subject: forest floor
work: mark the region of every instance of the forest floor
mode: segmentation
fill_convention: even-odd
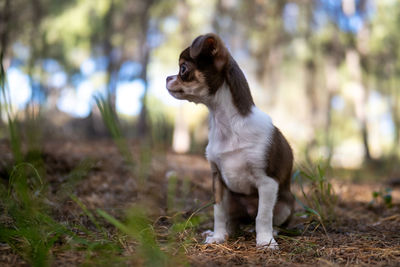
[[[59,222],[75,222],[83,224],[90,228],[92,224],[80,207],[71,198],[58,203],[57,197],[61,192],[61,184],[71,177],[70,173],[85,160],[90,159],[91,165],[85,176],[76,183],[73,192],[88,209],[93,211],[99,208],[119,218],[123,218],[124,211],[137,201],[139,197],[143,197],[151,217],[159,220],[163,217],[168,218],[172,208],[186,217],[202,207],[208,206],[197,213],[203,216],[188,244],[183,247],[186,261],[195,266],[272,265],[381,265],[400,266],[400,188],[394,188],[391,194],[393,207],[388,208],[382,202],[371,204],[372,192],[385,188],[385,184],[376,182],[358,183],[333,179],[334,188],[339,198],[336,210],[337,217],[334,223],[326,225],[326,233],[322,228],[304,223],[300,234],[293,236],[279,235],[276,240],[279,244],[279,250],[273,251],[257,249],[255,245],[255,232],[247,229],[239,237],[231,238],[224,244],[203,244],[202,232],[213,228],[212,207],[206,204],[212,203],[212,187],[208,162],[200,155],[180,155],[172,153],[152,152],[146,173],[145,187],[141,189],[143,193],[138,192],[141,183],[129,170],[114,144],[110,141],[94,141],[80,142],[65,141],[61,142],[47,142],[44,146],[42,156],[45,168],[45,178],[48,183],[49,199],[53,206],[52,215]],[[88,255],[75,250],[69,251],[55,246],[52,250],[52,265],[71,266],[90,262]],[[28,265],[21,256],[5,243],[0,243],[0,266]],[[168,177],[177,177],[174,207],[168,207]],[[0,142],[1,161],[11,162],[11,152],[6,142]],[[140,159],[138,144],[132,146],[134,161]],[[134,246],[126,246],[120,254],[127,255],[134,252]],[[112,225],[108,225],[110,233],[116,231]],[[156,227],[163,227],[162,223],[155,223]]]

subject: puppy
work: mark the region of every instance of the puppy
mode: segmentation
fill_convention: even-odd
[[[209,142],[206,149],[206,155],[212,169],[215,201],[214,210],[214,230],[206,239],[205,243],[220,243],[225,241],[239,221],[246,217],[256,218],[256,240],[257,246],[275,249],[279,247],[273,236],[273,225],[281,225],[289,221],[294,208],[294,199],[290,191],[290,181],[293,163],[293,154],[290,146],[279,130],[274,126],[270,117],[255,106],[247,81],[243,73],[219,37],[215,34],[210,33],[196,38],[191,45],[180,54],[179,63],[179,74],[167,77],[166,86],[170,94],[175,98],[203,104],[207,106],[210,114],[209,125]]]

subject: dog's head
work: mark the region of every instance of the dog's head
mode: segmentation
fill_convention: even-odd
[[[249,88],[246,80],[242,72],[229,53],[221,39],[216,34],[210,33],[198,37],[194,40],[190,47],[186,48],[180,55],[179,62],[179,73],[176,75],[168,76],[166,80],[166,86],[170,94],[175,98],[187,100],[198,103],[203,103],[207,104],[213,97],[219,88],[226,82],[230,89],[234,104],[243,115],[249,112],[253,103]]]
[[[211,34],[202,35],[196,38],[190,47],[186,48],[180,55],[179,62],[179,74],[167,77],[167,89],[171,95],[178,99],[184,99],[195,102],[204,102],[208,96],[212,95],[222,84],[224,80],[224,68],[228,60],[229,54],[222,41],[217,35],[210,33]]]

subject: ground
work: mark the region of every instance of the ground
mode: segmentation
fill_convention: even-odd
[[[83,178],[76,181],[73,192],[86,206],[89,210],[101,209],[121,219],[124,211],[140,199],[148,205],[150,216],[159,222],[168,217],[172,211],[179,212],[187,217],[197,210],[203,219],[188,244],[183,247],[189,263],[194,266],[247,265],[367,265],[400,265],[400,188],[393,188],[392,195],[393,207],[389,208],[381,202],[371,204],[372,192],[385,188],[384,182],[356,183],[335,178],[332,183],[339,200],[335,209],[337,216],[335,222],[326,226],[326,232],[320,227],[300,220],[300,233],[296,235],[279,235],[277,239],[280,249],[275,251],[257,249],[255,245],[255,234],[248,225],[240,235],[231,238],[224,244],[203,244],[202,232],[212,228],[212,188],[209,167],[203,155],[180,155],[169,152],[152,152],[145,169],[140,170],[145,180],[144,182],[134,176],[113,143],[109,141],[53,141],[45,143],[42,153],[47,180],[49,184],[49,201],[53,202],[54,209],[51,214],[60,222],[78,222],[90,226],[90,222],[76,203],[69,199],[58,202],[63,189],[62,184],[69,179],[73,179],[72,171],[90,166]],[[67,251],[54,247],[53,252],[53,265],[78,265],[85,261],[85,256],[76,251]],[[0,266],[26,265],[25,261],[6,244],[0,242]],[[0,143],[2,166],[10,162],[12,158],[9,146],[4,141]],[[177,176],[174,206],[168,201],[168,180]],[[139,143],[131,143],[130,148],[133,153],[133,162],[140,161]],[[128,255],[135,250],[130,246],[126,246],[121,254]],[[155,223],[156,227],[163,224]],[[293,190],[298,194],[298,188]]]

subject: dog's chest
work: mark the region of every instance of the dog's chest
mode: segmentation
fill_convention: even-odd
[[[255,186],[254,187],[256,177],[254,175],[250,166],[250,162],[248,160],[246,156],[245,149],[239,149],[227,152],[219,152],[211,146],[209,154],[208,159],[216,164],[219,170],[221,175],[224,182],[231,191],[238,193],[246,194],[250,194],[254,190]]]
[[[269,117],[265,114],[261,116],[257,113],[253,113],[252,117],[245,118],[239,117],[231,121],[218,118],[210,122],[209,142],[206,151],[207,158],[216,164],[221,174],[223,180],[229,189],[237,193],[251,194],[256,186],[257,180],[261,178],[259,174],[266,166],[266,154],[269,143],[269,137],[272,127]]]

